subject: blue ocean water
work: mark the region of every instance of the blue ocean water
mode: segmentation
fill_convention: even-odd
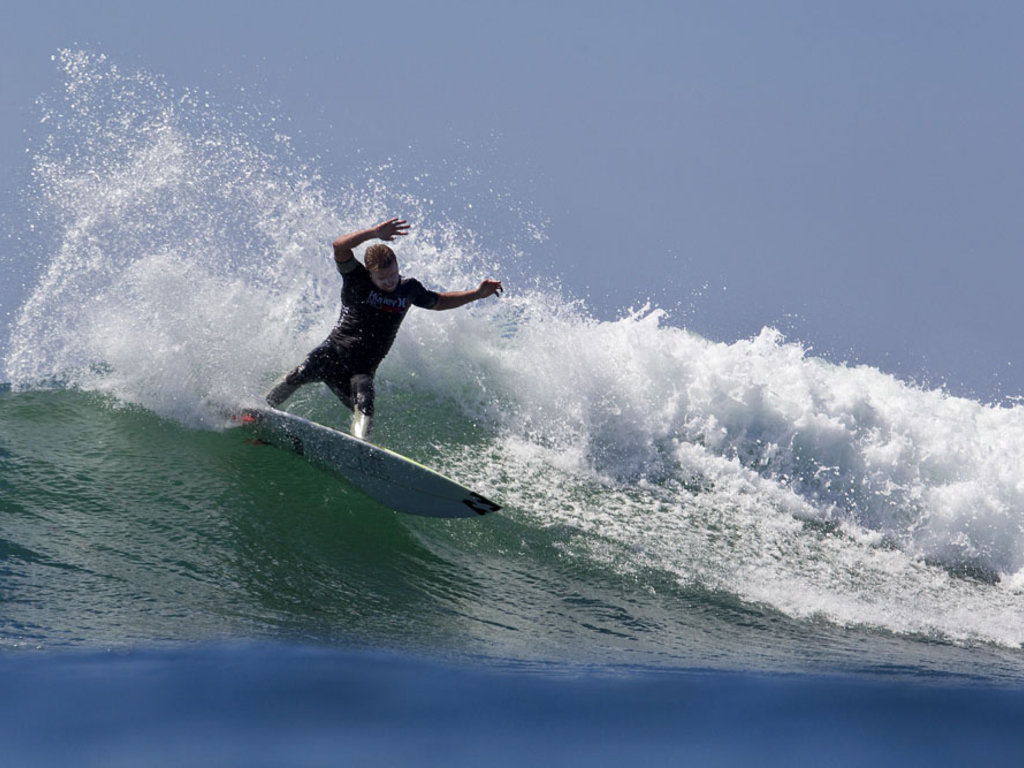
[[[171,89],[158,76],[124,72],[101,56],[68,51],[58,57],[66,87],[41,101],[43,137],[34,155],[31,232],[14,258],[40,260],[39,276],[12,324],[0,395],[0,740],[12,765],[462,765],[475,764],[608,765],[637,761],[707,765],[917,765],[1009,762],[1019,754],[1024,630],[1024,408],[981,403],[913,385],[872,367],[830,364],[768,327],[753,338],[718,342],[676,325],[656,306],[602,320],[557,286],[524,281],[518,263],[538,232],[521,209],[492,206],[497,244],[449,216],[402,171],[383,167],[333,198],[261,115],[218,110],[207,95]],[[493,274],[507,279],[507,296],[454,313],[412,313],[379,375],[378,441],[478,489],[506,508],[482,520],[438,521],[396,515],[298,457],[253,443],[222,420],[222,403],[256,404],[271,382],[325,336],[338,313],[338,286],[327,246],[335,235],[396,213],[409,217],[415,233],[400,244],[402,269],[436,288],[462,288]],[[333,427],[346,423],[329,393],[311,386],[289,401],[289,408]]]
[[[196,649],[148,650],[125,655],[105,653],[0,658],[5,691],[1,732],[9,765],[151,766],[208,765],[270,766],[423,765],[569,766],[638,764],[677,765],[1013,765],[1020,756],[1019,714],[1024,696],[1020,690],[894,684],[864,679],[644,670],[491,669],[379,653],[287,645],[223,646]]]

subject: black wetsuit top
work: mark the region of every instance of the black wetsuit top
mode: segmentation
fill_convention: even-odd
[[[345,358],[347,369],[356,372],[373,373],[390,349],[408,309],[413,305],[428,309],[435,307],[439,298],[438,294],[425,288],[417,279],[401,278],[397,288],[391,292],[383,292],[374,285],[366,268],[354,258],[336,265],[344,278],[341,293],[342,309],[338,322],[326,341]]]

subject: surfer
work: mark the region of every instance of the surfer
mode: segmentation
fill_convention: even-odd
[[[364,253],[365,266],[354,257],[353,249],[370,240],[390,241],[408,234],[409,225],[405,219],[393,218],[373,227],[341,236],[333,242],[334,261],[343,281],[341,292],[342,306],[340,318],[327,339],[309,353],[302,363],[279,380],[267,395],[266,400],[271,407],[277,408],[301,386],[318,381],[325,383],[347,408],[353,411],[352,434],[359,439],[368,440],[372,430],[374,410],[374,378],[377,367],[389,351],[407,311],[412,306],[436,310],[452,309],[503,292],[502,282],[486,279],[474,290],[438,293],[427,289],[418,280],[400,275],[396,256],[390,247],[381,243],[371,244]]]

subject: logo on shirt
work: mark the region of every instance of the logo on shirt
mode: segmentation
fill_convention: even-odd
[[[407,311],[408,307],[408,300],[406,297],[391,295],[385,295],[376,290],[370,292],[365,301],[366,304],[382,311],[395,313]]]

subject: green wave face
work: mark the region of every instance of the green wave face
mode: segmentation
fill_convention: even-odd
[[[863,657],[865,636],[888,663],[953,671],[1006,670],[1005,652],[910,639],[872,628],[844,629],[819,620],[797,619],[714,583],[718,541],[737,533],[737,511],[713,506],[713,493],[676,488],[609,487],[588,477],[531,475],[527,484],[506,480],[519,504],[483,519],[446,521],[412,518],[382,508],[346,484],[294,454],[252,441],[242,429],[197,430],[80,390],[0,392],[0,552],[2,596],[0,635],[3,647],[115,647],[235,639],[278,639],[356,647],[395,648],[444,657],[495,658],[533,664],[554,660],[580,663],[769,668],[860,668],[876,662]],[[692,557],[690,581],[641,545],[624,545],[614,526],[627,519],[638,528],[637,543],[659,519],[651,505],[669,490],[684,494],[676,512],[694,529],[691,537],[676,531],[678,552]],[[467,472],[467,455],[457,445],[420,452],[455,475]],[[501,445],[492,444],[479,460],[477,477],[504,471]],[[806,552],[837,536],[835,532],[804,528],[799,534]],[[571,504],[610,527],[565,522],[563,504]],[[411,423],[392,426],[414,443],[417,439]],[[739,557],[745,557],[740,541],[727,546]],[[960,579],[977,592],[993,588]],[[425,415],[451,418],[446,408]],[[735,567],[755,567],[751,558]]]

